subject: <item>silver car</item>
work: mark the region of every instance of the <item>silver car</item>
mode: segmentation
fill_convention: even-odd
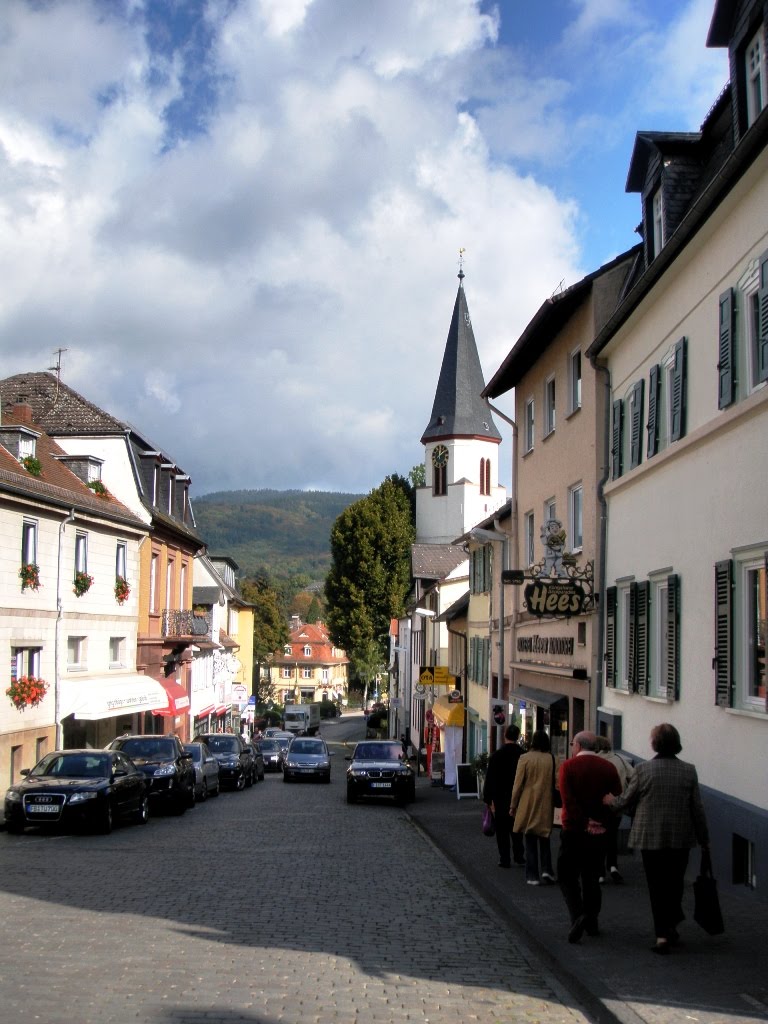
[[[209,795],[218,796],[220,791],[219,770],[218,763],[205,743],[199,742],[184,743],[184,750],[191,754],[193,759],[195,772],[195,796],[198,801],[205,801]]]
[[[317,778],[326,784],[331,782],[331,755],[324,740],[320,738],[297,737],[292,740],[283,757],[283,779],[286,783],[295,780]]]

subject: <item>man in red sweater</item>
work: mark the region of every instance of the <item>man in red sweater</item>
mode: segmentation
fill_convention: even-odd
[[[584,731],[577,734],[572,741],[573,756],[561,764],[559,772],[559,788],[562,799],[562,825],[557,869],[559,883],[572,921],[567,940],[572,943],[578,942],[585,931],[589,935],[598,935],[598,919],[602,897],[599,878],[605,852],[606,823],[610,820],[601,801],[606,794],[620,795],[622,790],[620,778],[613,764],[595,753],[596,739],[595,733]]]

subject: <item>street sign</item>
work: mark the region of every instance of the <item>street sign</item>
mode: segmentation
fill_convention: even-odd
[[[232,684],[232,700],[242,704],[246,704],[248,696],[247,687],[242,684]]]
[[[248,701],[247,702],[249,706],[255,707],[256,703],[256,696],[257,695],[253,694],[248,697]]]

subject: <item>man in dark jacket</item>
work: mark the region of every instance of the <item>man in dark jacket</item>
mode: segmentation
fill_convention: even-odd
[[[515,864],[524,864],[524,842],[522,834],[512,832],[514,820],[509,814],[512,793],[518,762],[523,752],[519,744],[520,730],[517,725],[509,725],[505,731],[503,745],[490,756],[483,791],[483,800],[490,808],[494,815],[496,828],[495,834],[500,858],[499,867],[510,868],[510,843]]]

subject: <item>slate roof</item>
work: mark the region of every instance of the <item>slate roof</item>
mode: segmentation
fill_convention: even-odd
[[[417,579],[444,580],[463,562],[468,559],[467,553],[463,546],[448,544],[413,544],[411,548],[412,566],[412,576]]]
[[[458,289],[429,423],[421,439],[422,443],[443,439],[461,437],[475,437],[501,441],[501,435],[496,427],[487,403],[482,396],[485,386],[463,285],[464,273],[460,272]]]

